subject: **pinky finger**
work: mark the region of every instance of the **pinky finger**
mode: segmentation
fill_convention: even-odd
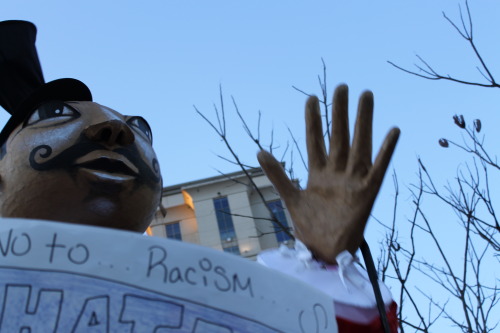
[[[387,135],[377,156],[369,175],[370,180],[374,183],[377,188],[379,188],[382,182],[395,148],[397,142],[400,134],[399,128],[392,128]]]

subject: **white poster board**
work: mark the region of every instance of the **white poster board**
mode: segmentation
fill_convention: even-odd
[[[149,332],[230,333],[249,332],[254,333],[287,332],[309,333],[338,332],[331,298],[298,281],[237,256],[182,242],[144,236],[128,232],[51,222],[20,219],[0,219],[0,332],[76,332],[124,332],[145,333]]]

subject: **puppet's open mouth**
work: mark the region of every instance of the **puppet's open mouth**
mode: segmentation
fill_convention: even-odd
[[[78,167],[104,172],[112,174],[120,174],[132,176],[137,176],[137,173],[125,164],[124,162],[117,160],[104,157],[101,157],[94,160],[78,164]]]

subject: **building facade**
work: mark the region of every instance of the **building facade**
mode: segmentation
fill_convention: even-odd
[[[149,231],[153,236],[164,237],[202,245],[252,259],[262,250],[278,247],[280,243],[291,245],[291,239],[276,222],[272,221],[271,211],[277,220],[291,231],[292,229],[291,219],[273,186],[260,168],[246,170],[255,185],[251,185],[249,177],[242,171],[165,187],[162,196],[162,207],[157,213]]]

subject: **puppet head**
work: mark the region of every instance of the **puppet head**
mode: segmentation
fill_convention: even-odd
[[[125,116],[109,108],[93,102],[89,89],[80,81],[72,79],[60,79],[45,84],[34,45],[37,30],[32,23],[20,21],[0,22],[0,49],[0,103],[12,116],[0,134],[0,214],[5,217],[19,217],[51,220],[123,229],[142,232],[147,228],[159,203],[162,185],[158,162],[152,146],[151,128],[143,118],[136,116]]]

